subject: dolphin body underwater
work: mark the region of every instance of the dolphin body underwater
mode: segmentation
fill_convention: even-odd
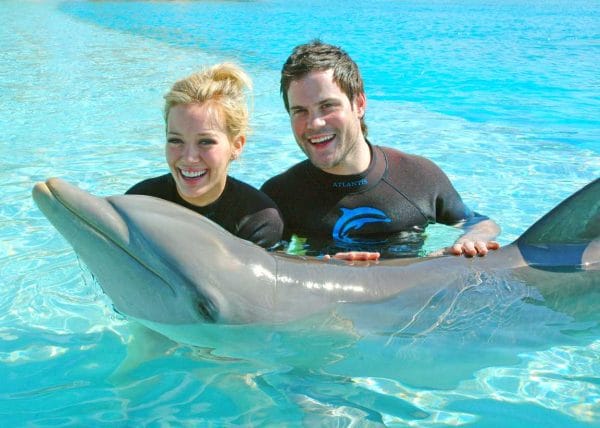
[[[596,295],[600,289],[600,178],[594,181],[565,200],[536,223],[514,242],[484,257],[471,259],[451,256],[388,260],[367,266],[349,265],[269,252],[252,243],[239,239],[204,217],[175,204],[151,197],[136,195],[96,197],[60,179],[52,178],[33,187],[33,198],[42,212],[67,240],[92,273],[118,312],[151,325],[167,325],[171,327],[194,324],[246,324],[279,325],[334,311],[346,311],[348,317],[364,318],[365,307],[384,318],[400,308],[411,317],[440,296],[449,293],[456,295],[474,282],[514,281],[537,288],[550,308],[580,316],[598,318],[598,303],[590,302],[589,293]]]

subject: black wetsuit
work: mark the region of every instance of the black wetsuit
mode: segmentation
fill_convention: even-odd
[[[293,234],[310,238],[327,238],[339,242],[350,244],[373,242],[404,232],[421,232],[431,222],[453,225],[463,220],[472,218],[475,214],[469,210],[442,170],[430,160],[384,147],[370,146],[372,156],[369,168],[364,173],[356,175],[332,175],[317,168],[308,160],[298,163],[285,172],[268,180],[261,189],[275,201],[282,213],[285,222],[284,237],[288,239]],[[419,239],[418,246],[422,245],[423,239]]]
[[[224,191],[216,201],[204,207],[195,206],[182,199],[176,189],[176,184],[171,173],[145,180],[131,187],[125,194],[137,194],[153,196],[172,202],[190,209],[210,219],[238,237],[255,243],[266,248],[273,246],[280,241],[283,228],[283,222],[276,206],[270,198],[253,187],[232,177],[228,176]]]

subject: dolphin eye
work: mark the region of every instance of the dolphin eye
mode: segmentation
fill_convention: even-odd
[[[217,321],[215,315],[217,311],[213,303],[203,295],[202,298],[197,301],[196,306],[201,316],[207,321],[214,323]]]

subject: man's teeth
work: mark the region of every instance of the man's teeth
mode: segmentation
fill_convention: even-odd
[[[309,141],[313,144],[317,144],[325,142],[330,140],[334,138],[335,136],[335,134],[332,134],[328,135],[319,137],[309,138]]]
[[[184,177],[189,178],[194,178],[202,176],[205,174],[206,174],[206,170],[198,171],[191,171],[181,170],[181,173]]]

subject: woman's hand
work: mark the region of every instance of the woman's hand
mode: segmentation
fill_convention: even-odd
[[[359,261],[375,261],[379,260],[380,256],[379,252],[353,251],[348,252],[339,252],[332,256],[330,255],[324,255],[323,258],[324,261],[328,261],[332,259],[341,260],[350,262]]]

